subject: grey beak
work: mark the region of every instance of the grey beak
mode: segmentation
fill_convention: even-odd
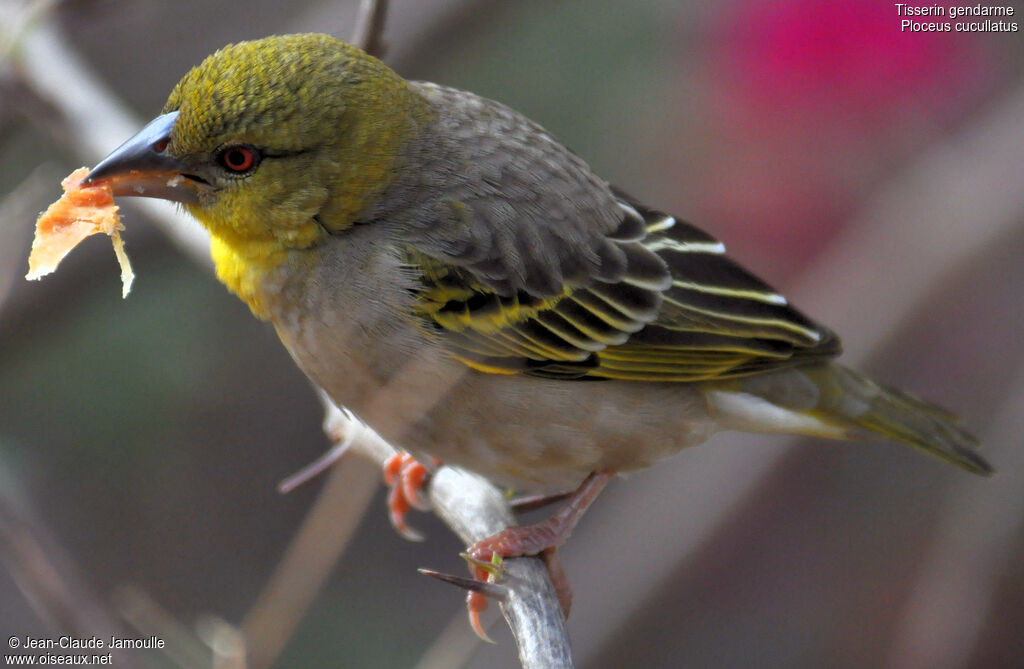
[[[82,183],[110,182],[115,196],[137,196],[159,198],[189,204],[199,204],[198,191],[205,185],[185,176],[186,165],[180,160],[166,154],[171,131],[179,115],[177,111],[159,116],[146,125],[141,131],[122,144],[93,168]]]

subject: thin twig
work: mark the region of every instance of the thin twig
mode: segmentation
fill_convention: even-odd
[[[0,33],[0,67],[18,47],[20,38],[28,33],[34,24],[46,18],[57,4],[57,0],[34,0],[26,3],[16,3],[6,2],[0,5],[0,16],[6,26]]]
[[[382,39],[388,5],[388,0],[361,0],[356,26],[351,39],[352,44],[362,49],[369,54],[378,58],[382,58],[387,48]]]
[[[124,637],[124,632],[102,600],[81,575],[71,559],[22,500],[16,499],[14,486],[0,483],[0,558],[27,599],[41,618],[55,630],[81,638],[96,636],[101,638]],[[120,651],[114,653],[115,666],[132,667],[139,666],[133,654]],[[0,476],[6,476],[7,472],[0,471]]]
[[[38,213],[53,185],[60,177],[52,165],[45,165],[35,169],[8,194],[0,199],[0,307],[4,304],[14,280],[20,280],[26,268],[26,264],[23,258],[16,258],[16,254],[22,253],[30,233],[30,227],[20,224],[24,221],[31,221]]]
[[[420,567],[417,571],[421,574],[455,586],[465,590],[481,594],[498,602],[507,602],[510,594],[508,588],[501,584],[478,580],[465,576],[454,575]]]
[[[270,667],[286,645],[300,621],[347,546],[379,485],[379,468],[364,459],[352,459],[334,468],[266,586],[246,616],[242,627],[246,637],[250,669]]]
[[[182,669],[209,669],[211,666],[212,650],[186,626],[158,603],[146,591],[132,585],[118,585],[112,593],[111,600],[120,615],[134,631],[142,637],[155,636],[166,642],[162,652],[173,665]]]

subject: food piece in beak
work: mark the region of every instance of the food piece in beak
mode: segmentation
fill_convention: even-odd
[[[82,184],[90,169],[83,167],[71,173],[62,183],[65,193],[38,218],[29,258],[29,271],[25,279],[35,280],[55,271],[62,259],[84,239],[94,234],[103,233],[111,237],[113,248],[121,269],[122,296],[126,297],[130,291],[134,276],[120,234],[123,229],[109,181],[95,181],[91,184]]]

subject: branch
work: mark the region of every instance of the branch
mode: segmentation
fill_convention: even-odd
[[[509,592],[508,600],[498,603],[516,639],[523,668],[573,667],[570,646],[561,607],[544,563],[538,558],[519,558],[504,561],[506,579],[502,582]],[[431,477],[427,495],[437,516],[468,546],[516,523],[504,495],[492,484],[482,477],[454,467],[442,466]],[[350,413],[336,407],[324,394],[320,394],[327,413],[325,427],[330,434],[356,435],[351,446],[380,464],[398,451]]]

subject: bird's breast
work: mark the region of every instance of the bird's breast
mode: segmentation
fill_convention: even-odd
[[[393,445],[470,469],[500,483],[523,490],[571,489],[594,469],[630,470],[644,467],[683,448],[706,440],[716,428],[702,393],[691,384],[657,384],[622,382],[577,382],[478,372],[454,358],[415,314],[414,295],[398,257],[368,234],[340,247],[292,258],[264,283],[265,300],[279,336],[303,371],[338,404],[348,407]]]

